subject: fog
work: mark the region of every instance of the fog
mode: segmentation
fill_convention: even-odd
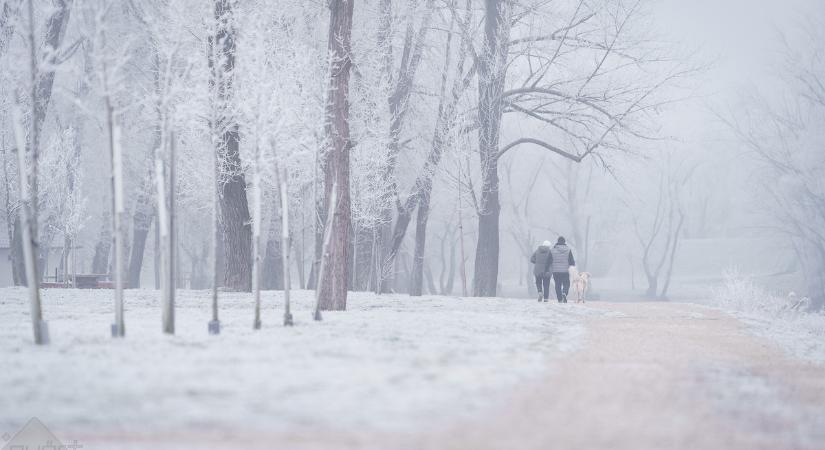
[[[0,419],[1,448],[336,449],[822,449],[825,441],[825,62],[825,0],[0,0]]]
[[[594,297],[630,300],[705,298],[731,278],[746,277],[778,296],[806,296],[816,308],[825,300],[821,271],[825,247],[822,235],[821,134],[822,4],[812,0],[774,1],[504,2],[498,18],[486,15],[482,3],[366,1],[355,8],[347,39],[329,40],[328,8],[316,2],[251,3],[75,1],[72,5],[35,3],[31,18],[25,1],[3,1],[2,142],[4,158],[3,285],[26,284],[22,213],[29,208],[39,278],[55,285],[76,283],[76,274],[97,275],[101,282],[133,288],[163,286],[241,290],[282,288],[286,274],[301,288],[314,288],[322,265],[335,274],[320,292],[336,309],[345,305],[346,289],[386,292],[525,297],[535,290],[530,258],[540,243],[566,237],[581,271],[592,273]],[[38,201],[26,203],[18,180],[26,175]],[[20,167],[15,148],[27,147],[26,167]],[[283,241],[283,217],[289,208],[291,217]],[[332,53],[354,62],[339,67]],[[162,215],[175,225],[157,226]]]

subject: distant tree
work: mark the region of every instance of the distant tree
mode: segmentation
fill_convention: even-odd
[[[634,200],[626,203],[633,225],[633,231],[641,252],[641,261],[648,284],[646,296],[650,298],[666,299],[670,284],[674,265],[687,216],[684,201],[684,197],[689,183],[696,170],[696,166],[675,163],[671,157],[666,157],[661,163],[650,170],[658,175],[647,183],[642,183],[640,190]],[[660,284],[664,277],[664,285]]]
[[[825,138],[822,133],[825,116],[825,85],[822,78],[825,68],[825,34],[822,27],[825,22],[825,15],[811,16],[795,33],[783,36],[784,59],[780,76],[779,100],[770,100],[755,93],[749,100],[749,107],[721,116],[743,143],[751,150],[751,154],[759,164],[759,170],[751,176],[758,188],[759,203],[773,230],[783,237],[794,250],[806,284],[801,290],[811,299],[811,307],[817,309],[825,308],[825,185],[823,181],[825,174]]]

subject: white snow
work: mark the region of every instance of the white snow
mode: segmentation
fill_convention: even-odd
[[[157,291],[135,290],[126,291],[126,339],[110,338],[110,324],[113,320],[113,291],[103,290],[44,290],[44,315],[49,324],[52,344],[44,347],[33,346],[25,290],[16,288],[0,289],[0,359],[4,363],[0,376],[0,433],[14,431],[33,415],[63,434],[198,430],[292,430],[307,427],[342,429],[406,430],[439,423],[440,419],[468,417],[507,393],[515,384],[532,380],[552,367],[553,356],[576,347],[583,335],[581,316],[600,313],[582,306],[509,299],[479,299],[351,294],[346,312],[325,312],[323,322],[311,321],[312,291],[293,291],[294,328],[281,327],[282,299],[281,292],[263,292],[263,330],[252,331],[253,307],[251,294],[225,293],[221,299],[222,335],[207,335],[210,299],[207,291],[178,291],[175,337],[161,334],[161,311]]]
[[[798,300],[775,294],[761,287],[750,277],[734,273],[726,273],[724,284],[715,290],[710,298],[699,302],[725,311],[742,321],[752,333],[775,342],[792,356],[814,363],[825,364],[825,311],[808,312],[801,308],[793,308]]]

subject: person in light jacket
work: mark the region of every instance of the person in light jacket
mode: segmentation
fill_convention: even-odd
[[[569,267],[575,266],[575,262],[572,251],[567,245],[564,237],[559,237],[555,246],[550,251],[550,267],[552,271],[552,276],[555,286],[556,296],[559,303],[567,303],[567,297],[570,286],[570,280]]]
[[[550,266],[551,254],[551,241],[544,241],[538,248],[531,257],[531,261],[534,265],[534,272],[536,285],[538,293],[538,301],[541,302],[543,298],[546,303],[549,297],[549,287],[551,276]]]

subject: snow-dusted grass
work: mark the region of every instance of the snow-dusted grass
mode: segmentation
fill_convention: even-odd
[[[776,342],[794,356],[825,365],[825,312],[806,312],[803,308],[795,307],[800,300],[774,294],[763,288],[748,276],[731,273],[726,275],[724,283],[713,291],[711,298],[705,301],[710,305],[729,311],[748,325],[753,332]]]
[[[494,401],[518,383],[545,373],[555,353],[575,347],[583,332],[578,317],[596,313],[586,308],[527,300],[351,295],[346,312],[325,312],[323,322],[311,321],[312,292],[294,292],[295,327],[281,327],[282,297],[279,292],[264,292],[263,330],[252,331],[252,300],[249,294],[223,294],[221,301],[222,335],[207,335],[210,306],[208,291],[178,291],[176,336],[161,334],[161,314],[157,292],[136,290],[126,292],[126,339],[111,339],[112,291],[48,290],[43,292],[44,315],[50,326],[52,344],[41,348],[32,344],[28,305],[23,289],[0,289],[0,393],[0,431],[13,431],[33,415],[55,429],[92,433],[145,432],[188,429],[231,430],[244,429],[289,430],[303,427],[342,428],[364,427],[381,430],[405,429],[465,417]]]

